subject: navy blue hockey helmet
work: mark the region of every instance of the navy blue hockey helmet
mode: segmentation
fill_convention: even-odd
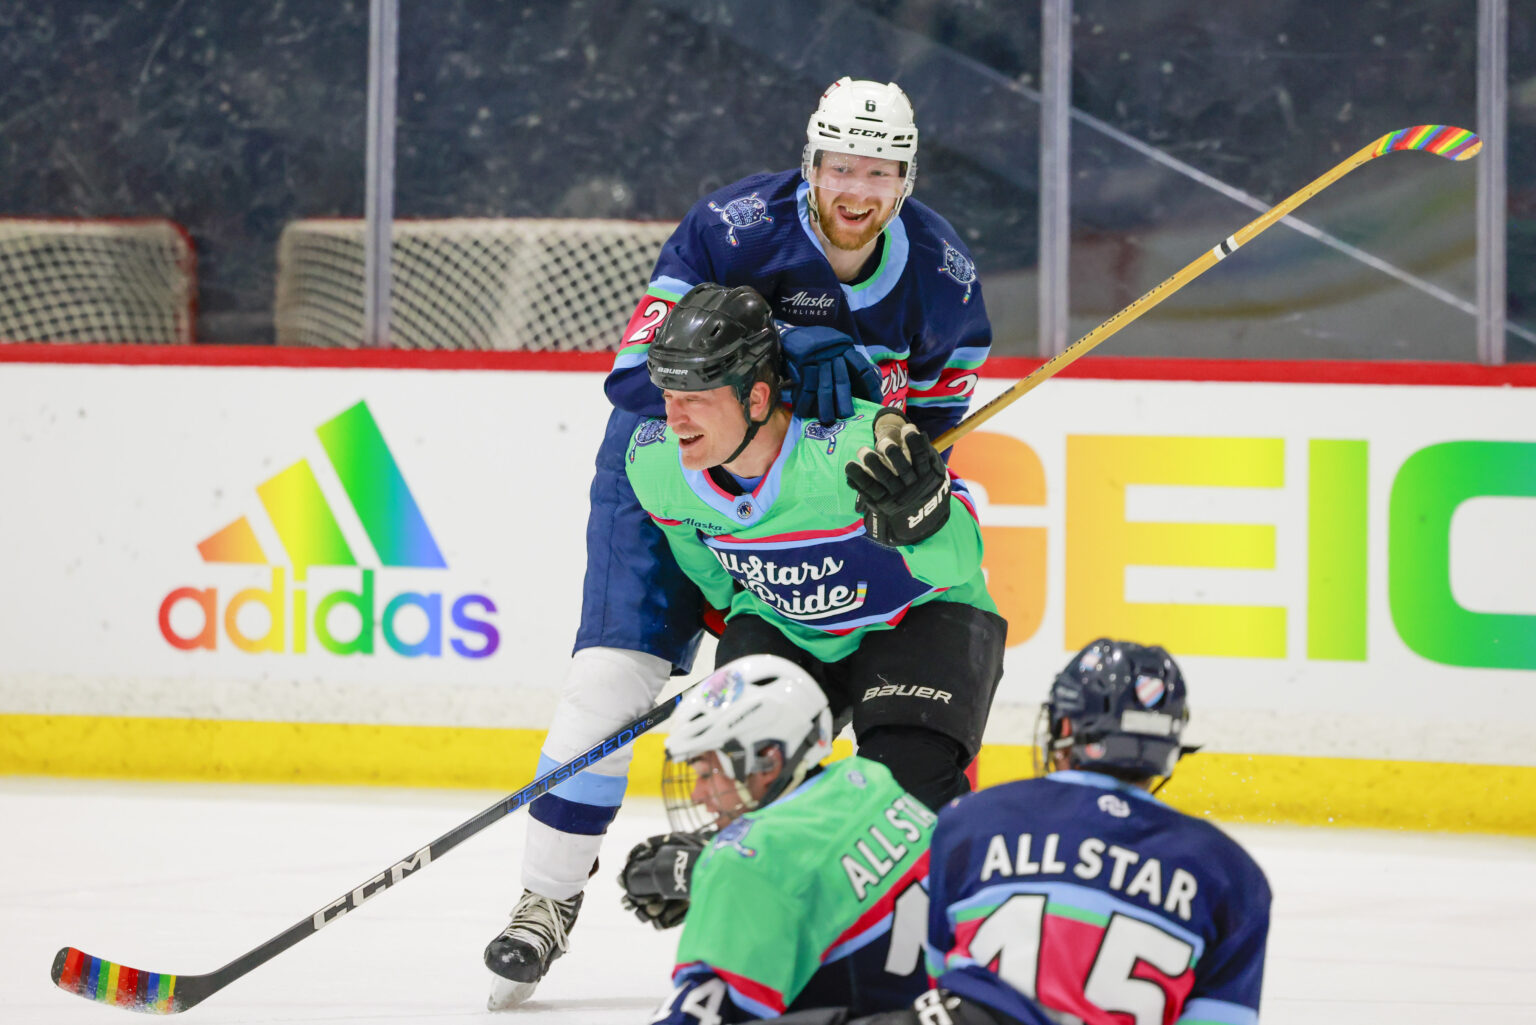
[[[1179,667],[1163,648],[1101,638],[1084,647],[1057,676],[1042,711],[1042,727],[1049,731],[1042,739],[1047,765],[1053,752],[1066,751],[1071,766],[1134,780],[1170,775],[1183,750],[1181,738],[1188,719],[1187,692]]]
[[[647,366],[650,379],[659,389],[683,392],[705,391],[729,385],[744,404],[755,382],[762,380],[777,392],[780,380],[781,342],[769,303],[748,285],[731,288],[713,283],[702,283],[689,290],[672,309],[648,351]]]

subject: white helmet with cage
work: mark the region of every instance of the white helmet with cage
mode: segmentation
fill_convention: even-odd
[[[901,203],[913,190],[916,178],[918,133],[910,100],[897,84],[853,79],[844,75],[823,93],[807,125],[807,141],[802,158],[802,172],[807,181],[815,184],[814,172],[820,153],[845,153],[902,162],[904,166],[901,192],[891,216],[899,212]]]
[[[764,805],[795,786],[831,752],[832,720],[826,696],[803,668],[776,655],[754,654],[732,661],[705,678],[684,697],[671,718],[671,732],[666,742],[667,762],[663,778],[663,792],[670,820],[677,829],[696,829],[717,816],[715,811],[702,808],[695,802],[693,761],[713,752],[718,755],[720,772],[733,783],[745,810]],[[776,746],[782,755],[782,771],[762,796],[753,799],[747,788],[748,777],[775,765],[769,753]]]

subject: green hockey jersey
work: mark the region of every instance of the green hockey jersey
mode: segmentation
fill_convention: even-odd
[[[919,953],[927,925],[926,885],[929,841],[937,816],[897,785],[884,765],[853,756],[833,763],[789,794],[725,827],[700,857],[691,880],[692,900],[678,949],[672,998],[653,1021],[661,1025],[693,1025],[774,1017],[794,1007],[846,1006],[856,1014],[905,1006],[929,986]]]
[[[662,529],[680,565],[714,607],[728,609],[728,618],[749,611],[766,617],[792,641],[826,663],[838,660],[857,650],[865,633],[894,627],[910,607],[933,600],[961,602],[995,613],[981,570],[982,542],[971,498],[963,481],[951,476],[951,515],[943,528],[920,544],[891,549],[868,540],[844,467],[862,446],[872,446],[876,404],[857,400],[854,416],[827,426],[793,417],[776,461],[750,493],[735,494],[721,487],[709,472],[683,469],[676,440],[662,419],[642,422],[631,439],[625,468],[641,505]]]

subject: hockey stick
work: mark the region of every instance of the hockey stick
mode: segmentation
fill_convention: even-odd
[[[189,1009],[388,888],[428,866],[457,845],[634,740],[671,716],[686,690],[655,707],[583,753],[535,779],[531,783],[350,890],[273,938],[209,974],[181,975],[143,971],[98,958],[68,946],[57,952],[50,970],[54,983],[64,990],[86,998],[134,1011],[170,1015]]]
[[[1388,133],[1362,149],[1264,213],[1089,332],[940,436],[933,445],[942,452],[1044,381],[1052,377],[1238,249],[1324,189],[1358,167],[1391,151],[1421,150],[1456,161],[1469,160],[1483,145],[1478,135],[1453,126],[1421,125]]]

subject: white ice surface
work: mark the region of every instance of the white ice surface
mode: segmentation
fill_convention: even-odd
[[[125,1012],[55,990],[47,974],[54,952],[66,944],[143,970],[207,973],[265,941],[499,799],[493,793],[76,782],[0,778],[0,1025],[70,1025],[129,1021]],[[1536,1022],[1536,840],[1355,831],[1241,827],[1231,829],[1264,866],[1276,895],[1261,1020],[1270,1025],[1445,1025],[1529,1025]],[[269,1023],[598,1025],[644,1023],[663,994],[677,933],[655,934],[621,912],[613,878],[629,845],[665,827],[658,801],[633,800],[614,825],[568,955],[557,963],[532,1002],[516,1013],[491,1014],[483,1009],[490,979],[479,958],[517,894],[522,812],[472,838],[437,862],[178,1017],[191,1024]]]

